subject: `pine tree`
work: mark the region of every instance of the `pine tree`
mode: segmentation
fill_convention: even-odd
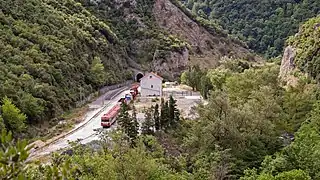
[[[159,106],[157,103],[154,108],[153,118],[154,120],[155,125],[155,129],[156,131],[160,130],[160,119],[159,110]]]
[[[151,108],[146,111],[145,116],[145,120],[142,125],[142,134],[147,135],[153,135],[154,133],[154,127],[155,125],[154,120],[152,116],[152,113],[151,113],[154,108],[153,105]]]
[[[160,126],[162,130],[166,130],[169,126],[169,110],[168,101],[164,102],[166,103],[162,103],[161,107],[160,122]]]
[[[169,114],[168,112],[169,117],[168,118],[169,122],[168,123],[168,127],[173,128],[175,128],[179,122],[179,118],[180,114],[178,109],[176,108],[177,104],[176,106],[176,101],[171,95],[170,97],[168,106],[168,110]]]
[[[117,119],[121,128],[128,137],[131,143],[131,145],[135,146],[135,141],[137,138],[138,134],[139,126],[136,116],[136,110],[134,106],[133,107],[133,112],[131,116],[129,115],[128,110],[129,108],[127,104],[126,103],[122,103],[121,106],[120,115],[119,113],[118,119]]]
[[[119,123],[120,127],[124,132],[124,133],[128,135],[130,130],[129,131],[130,127],[130,117],[128,111],[128,105],[126,103],[122,103],[121,106],[120,112],[117,118],[117,122]]]
[[[130,137],[131,143],[133,145],[135,145],[135,141],[137,138],[139,131],[138,132],[139,128],[139,124],[137,120],[136,113],[136,109],[134,105],[132,108],[133,112],[130,119],[128,136]]]
[[[175,127],[174,125],[174,129],[178,124],[179,126],[180,120],[180,112],[176,107],[174,114],[174,120],[173,120]]]
[[[170,95],[169,102],[169,118],[171,122],[174,118],[174,114],[176,103],[175,105],[176,101],[177,100],[174,100],[172,95]]]

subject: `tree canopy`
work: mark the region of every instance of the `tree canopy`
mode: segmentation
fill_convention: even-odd
[[[84,8],[82,5],[72,0],[61,0],[63,1],[51,0],[47,1],[41,0],[16,0],[12,1],[0,1],[1,10],[0,15],[0,51],[1,55],[0,60],[0,98],[7,96],[28,117],[28,122],[33,123],[50,119],[75,106],[77,101],[80,101],[79,92],[86,96],[101,86],[112,84],[126,79],[126,73],[119,72],[126,72],[127,67],[126,58],[118,43],[118,38],[106,23],[101,21]]]
[[[299,25],[308,19],[317,16],[320,11],[320,3],[316,0],[301,0],[297,1],[293,0],[284,1],[272,0],[262,0],[258,1],[246,0],[239,0],[235,1],[231,0],[181,0],[187,8],[188,8],[195,14],[210,21],[221,25],[223,29],[227,30],[229,34],[232,34],[248,44],[249,47],[259,53],[265,54],[266,57],[272,57],[280,55],[282,52],[286,39],[298,32]]]

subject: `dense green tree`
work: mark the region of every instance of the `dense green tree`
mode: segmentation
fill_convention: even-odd
[[[0,100],[6,96],[11,99],[16,106],[25,114],[28,116],[29,123],[36,123],[40,121],[47,121],[60,115],[64,112],[76,106],[78,101],[92,93],[100,86],[113,84],[125,80],[128,74],[119,72],[126,72],[128,56],[122,48],[117,37],[107,24],[103,22],[84,8],[81,4],[74,1],[65,0],[59,1],[54,0],[50,1],[27,0],[25,1],[18,0],[13,2],[3,1],[0,2],[1,9],[0,16],[0,51],[1,55],[0,60]]]
[[[228,74],[227,70],[218,68],[219,69],[213,69],[208,71],[207,77],[210,79],[211,83],[211,85],[213,86],[213,90],[214,89],[222,90],[222,88],[226,81]]]
[[[139,132],[138,133],[139,128],[139,124],[137,120],[136,114],[136,110],[134,106],[132,107],[133,111],[131,115],[128,113],[129,108],[128,104],[122,102],[120,112],[117,118],[117,122],[118,122],[120,126],[123,131],[127,136],[132,146],[134,146],[136,142],[137,137]]]
[[[241,0],[237,1],[227,0],[180,0],[193,13],[212,22],[220,24],[222,28],[228,30],[228,34],[232,34],[248,44],[249,47],[259,53],[265,54],[266,57],[274,57],[280,55],[282,52],[285,41],[288,37],[295,34],[299,28],[299,24],[310,18],[317,16],[320,12],[319,5],[320,7],[319,1],[313,0],[289,1],[279,1],[275,0],[267,1],[266,0],[253,2],[250,0]]]
[[[180,115],[179,111],[176,106],[176,100],[172,97],[174,96],[170,96],[169,99],[168,103],[168,107],[169,123],[168,121],[169,125],[167,125],[171,128],[176,128],[180,122]]]
[[[169,126],[170,121],[169,112],[169,108],[168,101],[164,101],[166,102],[161,102],[160,117],[160,129],[163,130],[167,130]]]
[[[3,118],[2,117],[0,113],[0,127],[1,133],[4,129],[5,131],[6,129]]]
[[[22,113],[21,112],[12,102],[9,98],[5,97],[2,101],[3,105],[1,107],[1,115],[3,119],[6,129],[15,133],[19,133],[23,131],[25,128],[26,115]],[[14,134],[17,135],[19,134]]]
[[[129,130],[128,135],[130,138],[132,144],[135,145],[136,140],[139,133],[139,124],[137,120],[137,118],[136,109],[134,105],[132,108],[132,114],[130,118]]]
[[[206,75],[205,75],[201,77],[201,89],[200,87],[201,91],[200,92],[203,98],[206,99],[208,98],[209,92],[213,87],[208,76]]]
[[[281,122],[285,128],[287,132],[289,132],[293,133],[297,131],[305,120],[306,116],[309,114],[313,107],[313,104],[316,102],[317,98],[317,91],[319,91],[317,85],[314,86],[303,83],[300,82],[296,87],[289,87],[287,91],[284,92],[283,97],[283,103],[282,107],[283,111],[283,119]]]
[[[201,78],[204,73],[203,73],[198,65],[196,65],[190,68],[186,71],[182,73],[181,77],[181,81],[182,83],[190,86],[194,90],[200,90],[201,86],[200,81],[201,83]]]
[[[162,160],[164,152],[161,146],[157,142],[155,137],[149,136],[145,136],[137,141],[137,147],[131,147],[127,140],[125,135],[120,132],[116,132],[109,134],[113,140],[112,147],[114,148],[100,149],[95,152],[88,148],[82,146],[74,148],[73,155],[69,157],[67,156],[59,156],[55,157],[53,162],[49,165],[37,166],[28,169],[27,177],[31,179],[53,179],[51,178],[60,179],[87,179],[89,180],[120,179],[186,179],[193,176],[185,171],[181,172],[176,172],[168,167]]]
[[[153,119],[152,112],[154,111],[154,107],[152,106],[151,108],[146,110],[145,114],[145,118],[141,128],[142,130],[142,134],[147,135],[152,135],[154,134],[155,124],[154,117]]]
[[[19,107],[20,107],[22,112],[24,112],[27,116],[29,121],[35,120],[39,120],[43,119],[44,115],[45,107],[45,101],[39,98],[36,98],[31,95],[32,94],[27,93],[23,93],[21,99],[19,99]],[[30,117],[34,118],[32,119],[28,118]]]
[[[188,71],[184,71],[181,75],[180,80],[182,84],[190,85],[188,84],[190,84],[189,81],[189,72]]]
[[[128,113],[129,108],[127,104],[125,103],[121,103],[121,106],[119,114],[117,118],[117,122],[118,122],[121,128],[124,132],[125,134],[129,136],[131,128],[131,118],[129,112]]]
[[[316,17],[309,20],[304,24],[301,27],[299,33],[297,36],[293,36],[288,40],[288,44],[296,48],[296,55],[294,61],[295,65],[303,72],[307,73],[310,77],[314,78],[317,82],[320,82],[320,68],[319,64],[320,60],[320,51],[319,53],[320,46],[318,42],[320,38],[319,25],[320,21],[320,17]]]
[[[92,62],[90,70],[90,74],[89,75],[90,79],[96,86],[100,86],[105,84],[106,80],[106,73],[104,69],[104,67],[100,58],[99,57],[95,57]]]
[[[156,131],[160,130],[161,125],[160,121],[159,106],[157,103],[154,107],[153,114],[154,124],[155,122],[154,126],[155,124],[155,129]]]
[[[17,179],[24,179],[25,177],[25,173],[28,168],[28,166],[27,159],[29,155],[29,151],[31,147],[27,147],[27,141],[25,140],[21,141],[19,140],[16,142],[12,137],[12,133],[8,133],[4,130],[2,130],[0,141],[0,146],[1,144],[0,151],[0,178],[4,180]]]
[[[273,157],[267,156],[262,164],[260,175],[267,174],[276,174],[280,177],[292,177],[292,179],[299,177],[302,179],[320,179],[319,168],[319,164],[320,162],[318,149],[320,144],[319,123],[320,103],[316,102],[309,118],[305,121],[295,135],[295,139],[290,145],[286,147],[281,151]],[[250,177],[255,175],[246,174],[246,177]],[[300,173],[297,169],[301,169]]]
[[[255,170],[248,170],[245,172],[246,176],[245,177],[241,177],[240,180],[311,180],[311,177],[305,172],[301,170],[294,170],[280,173],[275,176],[274,176],[271,174],[260,174],[259,176]]]

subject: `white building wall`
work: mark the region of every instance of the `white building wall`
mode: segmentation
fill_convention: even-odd
[[[141,96],[145,96],[144,97],[148,96],[152,96],[156,95],[157,96],[161,96],[162,94],[162,79],[159,78],[151,74],[147,74],[144,78],[142,78],[140,83],[141,91]],[[151,79],[150,77],[151,75]]]

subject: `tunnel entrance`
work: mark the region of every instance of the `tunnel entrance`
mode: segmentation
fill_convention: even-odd
[[[144,75],[142,73],[138,73],[137,75],[136,73],[136,78],[134,79],[138,82],[140,82],[141,79]]]

